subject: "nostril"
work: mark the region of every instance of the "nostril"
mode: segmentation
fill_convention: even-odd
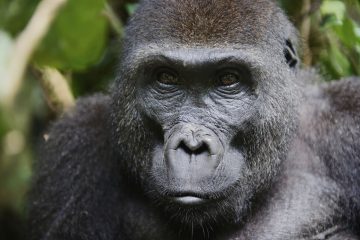
[[[194,153],[195,155],[199,155],[205,152],[209,153],[209,151],[208,147],[204,142],[201,146],[200,144],[200,147],[195,150]]]
[[[188,155],[191,155],[193,153],[189,147],[183,142],[185,141],[181,141],[178,147],[177,148],[177,149],[181,149],[185,151]]]
[[[192,155],[192,154],[199,155],[205,152],[208,152],[209,154],[209,149],[206,143],[202,142],[195,145],[188,144],[187,145],[185,141],[181,141],[178,147],[176,148],[181,149],[187,153],[187,154]]]

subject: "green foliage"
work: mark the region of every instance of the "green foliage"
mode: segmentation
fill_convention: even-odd
[[[31,165],[36,161],[35,152],[41,139],[46,132],[46,127],[50,121],[54,120],[55,116],[46,105],[34,66],[53,66],[63,71],[76,95],[81,95],[105,89],[108,81],[114,78],[115,69],[120,47],[116,36],[110,28],[110,23],[104,13],[106,0],[69,0],[55,20],[46,36],[33,57],[21,88],[13,108],[6,108],[0,103],[0,220],[3,209],[11,209],[23,215],[25,211],[25,193],[27,192],[31,176]],[[13,46],[14,40],[27,25],[40,0],[0,0],[0,73],[7,69]],[[13,83],[0,80],[0,94],[8,89],[8,85]]]
[[[360,1],[356,0],[310,0],[301,0],[297,1],[279,0],[280,4],[290,16],[290,17],[300,29],[306,22],[310,18],[311,30],[308,42],[304,43],[309,49],[312,58],[311,64],[321,71],[327,80],[336,79],[347,76],[354,75],[360,75],[360,28],[359,24],[360,20]],[[309,9],[303,7],[310,2]],[[305,33],[300,32],[303,38]],[[304,57],[308,57],[305,53]]]
[[[9,33],[14,36],[18,34],[25,26],[32,15],[36,7],[40,0],[0,0],[0,29],[5,29]]]
[[[346,5],[345,2],[333,0],[325,0],[322,5],[320,11],[322,19],[320,27],[322,32],[327,39],[327,43],[330,50],[322,50],[320,57],[321,64],[321,68],[329,73],[333,77],[338,78],[355,74],[360,74],[359,68],[360,64],[360,27],[356,21],[349,15],[349,8],[355,8],[360,12],[359,2],[352,2]]]
[[[131,15],[134,13],[137,7],[137,4],[126,4],[125,6],[128,13]]]
[[[104,10],[105,2],[101,0],[78,0],[74,1],[69,1],[56,20],[43,43],[38,50],[35,56],[35,62],[40,65],[45,65],[64,70],[84,70],[97,62],[103,53],[107,37],[107,29],[108,23],[102,11]]]
[[[41,101],[37,101],[38,97],[39,86],[34,86],[32,77],[30,75],[22,89],[16,105],[13,109],[0,109],[0,182],[0,213],[2,208],[11,208],[18,212],[24,212],[24,197],[27,191],[31,175],[31,167],[33,155],[33,151],[36,147],[36,143],[33,139],[33,129],[31,128],[33,121],[34,113],[38,112],[40,109],[44,109],[44,103]],[[42,117],[42,114],[37,115]]]

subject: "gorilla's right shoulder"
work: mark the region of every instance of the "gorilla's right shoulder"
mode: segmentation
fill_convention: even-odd
[[[89,97],[80,98],[77,102],[75,106],[66,113],[58,120],[51,125],[49,131],[47,141],[45,145],[51,144],[52,142],[56,142],[56,146],[59,147],[64,144],[72,146],[80,144],[91,144],[91,142],[95,140],[97,144],[101,143],[100,139],[107,138],[108,136],[110,109],[110,100],[109,96],[97,94]]]
[[[103,132],[105,125],[108,121],[110,105],[110,98],[106,95],[99,94],[91,96],[82,98],[79,99],[74,107],[67,112],[57,121],[50,127],[49,140],[53,137],[62,138],[60,137],[69,138],[75,137],[79,134],[84,134],[83,130],[87,130],[91,132],[95,130],[101,131]]]
[[[41,145],[40,156],[38,164],[39,168],[48,168],[53,169],[48,165],[69,165],[73,166],[79,164],[84,160],[90,162],[108,155],[110,136],[110,100],[109,96],[97,94],[89,97],[80,98],[77,102],[75,106],[62,116],[50,126],[45,142]]]

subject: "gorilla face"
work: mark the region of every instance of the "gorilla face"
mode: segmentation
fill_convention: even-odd
[[[226,219],[237,220],[242,218],[248,206],[248,201],[269,183],[276,173],[285,152],[289,138],[296,124],[295,103],[296,95],[293,93],[296,87],[292,79],[294,74],[291,69],[285,72],[277,71],[277,67],[286,66],[286,57],[277,63],[259,49],[242,49],[190,48],[168,49],[159,46],[157,50],[144,55],[134,55],[132,69],[127,71],[130,76],[119,84],[119,89],[114,98],[121,114],[117,119],[117,128],[122,136],[119,148],[128,159],[124,163],[126,169],[133,169],[134,175],[141,179],[144,190],[154,202],[182,223],[202,223],[227,215]]]
[[[298,96],[295,78],[296,55],[290,39],[294,35],[291,25],[279,10],[274,10],[274,14],[261,16],[261,11],[245,1],[225,1],[220,3],[205,1],[158,1],[146,0],[132,20],[128,29],[120,76],[113,89],[113,112],[114,137],[121,160],[122,172],[128,174],[131,181],[137,182],[144,193],[173,219],[192,225],[215,221],[223,217],[228,221],[238,221],[244,216],[251,200],[271,183],[279,168],[297,123],[296,105]],[[230,11],[226,2],[232,3],[233,18],[218,22],[216,13]],[[256,0],[267,10],[277,7],[270,1]],[[242,14],[247,14],[248,21],[252,22],[257,28],[249,28],[243,21]],[[272,22],[271,16],[284,25],[264,25]],[[167,10],[154,13],[153,8]]]
[[[148,60],[152,63],[150,68],[144,70],[140,95],[141,101],[141,111],[152,121],[160,126],[162,136],[156,144],[152,156],[151,176],[153,180],[154,189],[164,198],[176,204],[188,206],[202,204],[224,198],[224,193],[231,190],[241,177],[245,162],[245,152],[242,146],[237,145],[237,138],[241,138],[243,126],[252,118],[253,105],[257,97],[255,90],[256,83],[253,79],[249,67],[242,62],[236,61],[231,54],[209,58],[210,50],[180,50],[176,51],[164,52],[159,56],[151,56]]]

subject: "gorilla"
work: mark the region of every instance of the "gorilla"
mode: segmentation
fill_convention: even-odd
[[[29,208],[29,238],[47,240],[154,240],[213,239],[219,240],[360,239],[359,226],[360,214],[360,80],[355,77],[325,84],[314,70],[302,69],[297,52],[299,45],[296,30],[273,0],[143,0],[128,25],[117,79],[109,89],[109,94],[100,94],[80,99],[77,105],[52,125],[36,166]]]

